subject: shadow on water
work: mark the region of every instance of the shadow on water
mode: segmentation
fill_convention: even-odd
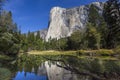
[[[20,57],[19,57],[13,65],[8,67],[8,65],[0,66],[0,74],[7,73],[7,75],[2,75],[2,77],[8,76],[11,77],[12,74],[12,77],[13,75],[12,80],[120,80],[120,61],[118,60],[104,60],[96,58],[85,58],[87,57],[80,58],[76,56],[47,56],[29,55],[24,55]],[[1,79],[0,80],[10,80],[10,77],[9,79],[3,79],[5,78]],[[1,78],[1,74],[0,76]],[[1,70],[2,69],[4,70]]]

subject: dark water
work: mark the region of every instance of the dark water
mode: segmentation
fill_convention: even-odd
[[[1,64],[0,73],[0,80],[120,80],[120,61],[118,60],[110,60],[112,59],[105,60],[94,58],[84,57],[86,58],[80,58],[73,56],[38,56],[23,56],[19,58],[13,63],[15,64],[7,64],[5,65]]]

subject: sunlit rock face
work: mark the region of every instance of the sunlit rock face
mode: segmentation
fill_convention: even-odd
[[[86,5],[78,7],[66,9],[65,8],[57,7],[52,8],[50,12],[50,21],[48,31],[46,36],[46,40],[47,42],[49,38],[54,39],[52,38],[57,38],[57,39],[69,36],[76,30],[80,30],[83,31],[85,27],[88,20],[88,16],[89,10],[91,3],[90,5]],[[100,14],[101,14],[103,9],[103,4],[105,3],[95,2],[91,4],[95,5],[98,9]]]

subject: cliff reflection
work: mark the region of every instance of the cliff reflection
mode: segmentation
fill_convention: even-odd
[[[64,56],[64,57],[58,60],[50,59],[48,60],[57,61],[56,65],[59,67],[60,67],[71,72],[75,74],[77,74],[78,80],[119,80],[120,79],[119,75],[120,77],[120,61],[118,60],[119,61],[115,60],[103,60],[95,58],[80,58],[73,56]],[[81,76],[84,78],[84,79],[81,78]],[[57,63],[60,62],[60,64]],[[74,78],[73,80],[75,80]]]

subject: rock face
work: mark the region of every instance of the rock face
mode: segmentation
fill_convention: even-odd
[[[47,34],[47,31],[49,30],[45,29],[44,30],[40,30],[40,36],[44,41]]]
[[[47,33],[48,30],[46,29],[41,30],[39,31],[40,35],[40,37],[44,40],[45,40]],[[34,35],[37,35],[37,31],[32,33],[34,33]]]
[[[89,10],[91,4],[87,5],[86,5],[78,7],[68,9],[57,7],[52,8],[50,12],[50,21],[48,31],[46,36],[46,40],[47,42],[49,38],[54,39],[52,38],[57,38],[57,39],[69,36],[76,30],[82,30],[80,31],[84,30],[85,27],[88,20],[88,16]],[[96,6],[100,14],[101,14],[103,9],[103,4],[105,3],[97,2],[93,2],[95,3],[91,3]]]

